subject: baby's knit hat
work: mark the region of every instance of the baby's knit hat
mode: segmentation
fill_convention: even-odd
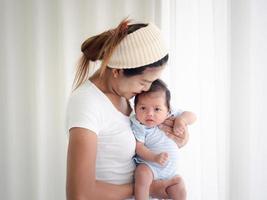
[[[149,23],[148,25],[137,30],[132,33],[128,34],[118,45],[115,49],[107,65],[112,68],[122,69],[131,68],[135,68],[151,64],[163,58],[168,54],[167,49],[165,44],[160,30],[153,24]]]

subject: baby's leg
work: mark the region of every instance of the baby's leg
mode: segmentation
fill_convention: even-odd
[[[153,180],[153,174],[150,168],[145,164],[139,164],[136,169],[135,172],[135,189],[134,187],[135,199],[138,200],[145,200],[149,199],[149,189],[151,184]]]
[[[177,200],[186,200],[186,189],[182,178],[181,177],[177,177],[178,181],[179,180],[177,184],[170,186],[166,189],[166,191],[170,199]]]

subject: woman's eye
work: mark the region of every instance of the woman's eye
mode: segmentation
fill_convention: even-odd
[[[142,82],[140,82],[141,87],[142,86],[146,86],[146,83]]]

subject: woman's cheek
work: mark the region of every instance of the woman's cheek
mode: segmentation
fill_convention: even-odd
[[[136,91],[134,92],[138,93],[142,92],[143,86],[138,85],[134,85],[132,89],[134,90],[132,91]]]

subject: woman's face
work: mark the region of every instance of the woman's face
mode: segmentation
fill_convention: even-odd
[[[164,68],[164,66],[160,67],[148,68],[146,68],[143,72],[142,74],[128,77],[123,74],[123,70],[120,70],[117,77],[113,88],[116,92],[117,94],[126,98],[126,99],[130,99],[136,95],[137,94],[142,92],[143,91],[147,91],[150,87],[153,81],[154,81],[159,78]]]

